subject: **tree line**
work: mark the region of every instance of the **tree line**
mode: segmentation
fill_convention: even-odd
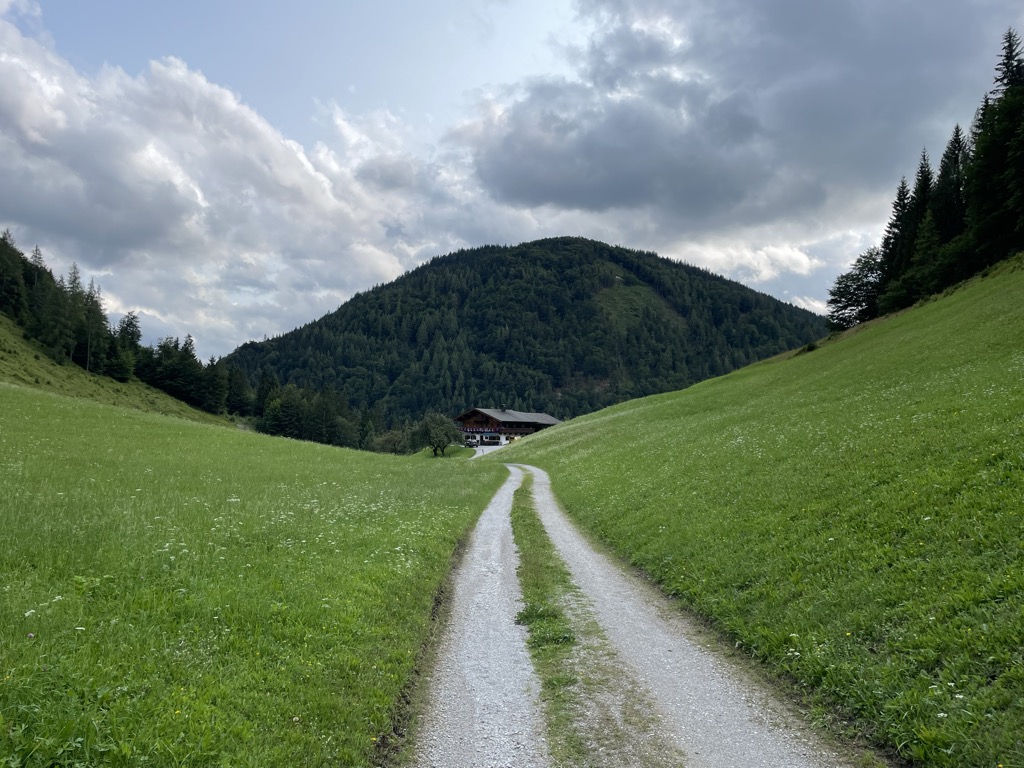
[[[113,326],[108,320],[99,286],[91,279],[86,287],[77,264],[72,264],[67,275],[54,276],[37,245],[27,258],[17,247],[9,229],[0,235],[0,309],[22,328],[24,338],[32,340],[57,362],[75,364],[93,374],[107,376],[123,383],[136,378],[198,408],[214,413],[224,411],[227,394],[227,369],[217,360],[212,358],[206,366],[197,358],[193,337],[161,339],[155,346],[144,346],[138,314],[129,311]]]
[[[18,249],[10,229],[0,233],[0,310],[21,328],[24,335],[60,364],[76,364],[88,372],[124,382],[136,379],[199,409],[215,414],[229,414],[249,420],[260,432],[333,445],[396,453],[410,453],[427,446],[439,452],[459,437],[450,419],[437,413],[427,414],[421,420],[387,424],[381,408],[353,410],[343,389],[314,391],[289,384],[282,386],[270,368],[262,372],[254,389],[241,367],[214,357],[204,364],[197,356],[193,337],[166,337],[151,346],[142,345],[142,328],[135,312],[126,313],[116,324],[109,323],[99,286],[92,280],[85,286],[79,267],[73,263],[67,275],[54,276],[37,246],[28,257]],[[440,445],[441,435],[448,441]]]
[[[829,291],[828,322],[833,329],[843,329],[906,307],[947,288],[1024,249],[1024,60],[1020,36],[1011,28],[1004,35],[992,91],[985,95],[968,132],[956,124],[935,173],[926,150],[922,151],[912,186],[905,177],[901,178],[881,243],[860,254],[849,271],[839,276]]]

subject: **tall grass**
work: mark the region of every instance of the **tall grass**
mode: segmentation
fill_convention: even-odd
[[[537,464],[550,472],[556,492],[571,516],[699,613],[708,617],[757,657],[803,685],[826,707],[918,766],[1024,766],[1024,301],[1024,272],[1019,261],[942,299],[864,328],[806,354],[760,364],[680,392],[633,401],[559,426],[509,448],[499,459]]]
[[[0,384],[0,748],[7,765],[371,765],[386,752],[416,657],[429,632],[434,597],[449,568],[452,551],[507,474],[503,467],[472,462],[399,459],[289,441],[120,409]]]

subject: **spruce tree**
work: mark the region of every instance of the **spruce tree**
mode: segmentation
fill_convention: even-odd
[[[270,402],[276,395],[280,387],[280,383],[276,374],[270,366],[264,366],[260,376],[255,396],[254,411],[255,415],[260,417],[264,416],[266,408]]]
[[[252,414],[255,395],[242,369],[236,365],[228,365],[228,386],[226,400],[226,407],[228,412],[242,416],[248,416]]]
[[[9,244],[6,239],[0,238],[0,310],[20,324],[25,322],[28,310],[27,291],[24,281],[22,264],[24,257],[14,246]]]
[[[992,99],[986,99],[975,121],[973,157],[967,177],[968,219],[974,249],[970,259],[963,267],[964,277],[1009,256],[1024,246],[1024,230],[1021,223],[1024,218],[1024,137],[1024,68],[1019,37],[1012,29],[1005,34],[1002,56],[998,65],[995,79],[997,86]]]
[[[932,213],[941,244],[947,243],[965,232],[967,221],[966,177],[970,161],[970,154],[966,138],[959,124],[957,124],[941,158],[938,173],[929,207]]]
[[[940,290],[943,286],[943,267],[940,257],[941,242],[939,232],[933,214],[929,211],[918,229],[911,266],[904,278],[909,302],[916,301]]]
[[[91,279],[86,292],[81,330],[81,342],[84,346],[84,368],[92,373],[103,374],[111,335],[107,317],[104,311],[100,287]]]
[[[892,211],[883,236],[880,252],[881,290],[898,278],[900,272],[899,256],[903,252],[906,235],[907,216],[910,206],[910,191],[906,177],[902,177],[898,186],[896,197],[892,206]]]
[[[920,297],[915,286],[915,278],[910,275],[919,229],[928,212],[934,182],[933,175],[927,152],[922,150],[913,190],[909,194],[900,224],[898,238],[894,241],[889,274],[879,299],[879,311],[883,314],[909,306]]]
[[[1011,88],[1024,85],[1024,58],[1022,58],[1022,49],[1021,40],[1018,33],[1010,27],[1003,36],[1002,54],[996,68],[996,74],[994,80],[995,87],[992,92],[995,96],[1002,96]]]

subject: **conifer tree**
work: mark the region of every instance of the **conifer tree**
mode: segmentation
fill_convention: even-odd
[[[7,237],[0,237],[0,311],[7,314],[18,323],[24,323],[28,313],[27,290],[24,282],[22,265],[23,255],[12,245],[8,241]],[[9,235],[9,230],[5,230],[4,235]]]
[[[256,392],[254,407],[254,412],[256,416],[264,416],[266,407],[276,394],[280,387],[280,383],[276,374],[270,366],[264,366],[260,376]]]
[[[942,287],[943,266],[940,257],[941,241],[933,213],[929,211],[918,229],[911,265],[903,279],[909,304],[934,293]]]
[[[38,245],[34,246],[34,247],[30,257],[30,262],[37,270],[44,271],[49,271],[46,265],[40,249]]]
[[[973,246],[972,258],[964,265],[965,276],[1007,257],[1024,246],[1024,230],[1021,223],[1024,216],[1024,163],[1020,158],[1024,150],[1024,62],[1021,58],[1021,43],[1016,33],[1011,28],[1004,37],[1002,56],[997,67],[993,97],[984,102],[976,119],[973,157],[967,178],[968,218]]]
[[[72,314],[66,285],[63,277],[58,277],[51,286],[41,286],[40,307],[34,330],[36,336],[55,360],[62,362],[69,360],[75,343],[74,328],[72,321]]]
[[[928,212],[934,181],[933,174],[927,152],[922,150],[913,188],[906,203],[899,229],[899,236],[894,242],[889,274],[879,298],[879,311],[883,314],[908,306],[919,298],[915,277],[910,275],[919,229]]]
[[[228,365],[228,385],[225,405],[228,412],[243,416],[248,416],[252,414],[255,395],[242,369],[236,365]]]
[[[142,334],[141,326],[136,311],[130,311],[121,318],[118,324],[115,335],[120,345],[125,349],[133,353],[137,352],[141,344]]]
[[[110,334],[109,324],[103,306],[100,287],[91,279],[85,294],[79,334],[79,345],[80,359],[84,359],[82,366],[88,371],[99,374],[103,373],[104,364],[108,353]]]
[[[970,154],[966,138],[959,124],[957,124],[941,158],[933,194],[929,206],[932,213],[941,244],[947,244],[966,230],[967,218],[966,178],[970,161]]]
[[[228,373],[226,365],[212,356],[202,371],[202,400],[200,407],[208,413],[219,414],[225,412],[228,389]]]
[[[1024,85],[1024,58],[1022,58],[1022,49],[1021,40],[1018,34],[1014,29],[1010,28],[1004,33],[1001,56],[996,68],[996,74],[994,80],[995,87],[992,93],[997,96],[1001,96],[1014,87]]]
[[[882,289],[899,277],[900,271],[899,259],[904,247],[906,236],[907,218],[910,205],[910,190],[905,175],[899,183],[891,214],[884,233],[879,255],[880,259],[881,285]]]

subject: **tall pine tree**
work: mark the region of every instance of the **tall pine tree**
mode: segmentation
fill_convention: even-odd
[[[928,212],[934,183],[934,178],[927,152],[922,150],[913,188],[908,197],[900,224],[899,235],[894,244],[890,271],[879,300],[879,311],[884,314],[910,305],[919,298],[916,277],[911,274],[918,232]]]
[[[1011,28],[1004,37],[1002,54],[997,68],[992,98],[984,103],[976,120],[973,159],[967,179],[968,205],[968,218],[974,250],[963,271],[971,274],[1024,248],[1024,112],[1024,63],[1022,59],[1020,38]]]
[[[959,124],[957,124],[941,158],[930,206],[941,243],[948,243],[965,232],[967,221],[966,177],[970,161],[970,153],[966,137]]]
[[[910,190],[906,177],[902,177],[898,186],[890,217],[884,232],[879,256],[880,260],[880,291],[884,290],[898,278],[901,272],[900,258],[906,247],[908,214],[910,207]]]

